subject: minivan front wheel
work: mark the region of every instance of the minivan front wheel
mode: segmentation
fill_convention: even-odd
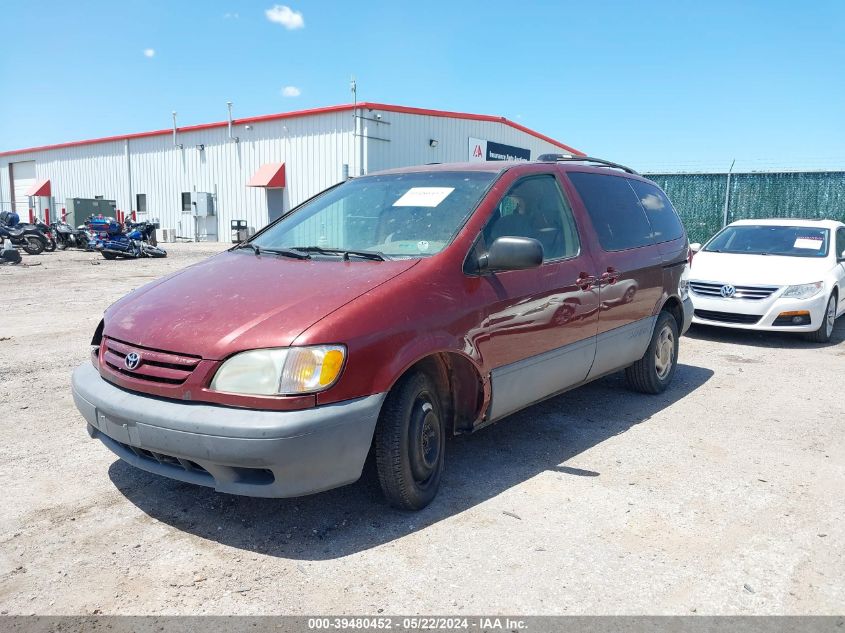
[[[652,338],[645,354],[640,360],[625,370],[626,379],[630,387],[642,393],[657,394],[663,392],[671,381],[677,365],[679,332],[677,323],[673,316],[666,312],[661,312],[657,320]]]
[[[381,488],[388,502],[399,509],[418,510],[429,504],[437,494],[444,464],[445,436],[442,411],[435,387],[427,375],[415,372],[404,376],[389,393],[381,411],[374,438],[377,472]]]

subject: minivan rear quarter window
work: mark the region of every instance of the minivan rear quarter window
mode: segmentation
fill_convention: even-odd
[[[635,192],[645,211],[652,228],[654,242],[663,242],[678,239],[684,236],[684,228],[673,206],[665,194],[656,186],[645,182],[628,179],[629,184]]]
[[[605,174],[569,171],[567,174],[582,200],[594,226],[601,246],[606,251],[619,251],[653,244],[651,227],[642,206],[626,178]]]

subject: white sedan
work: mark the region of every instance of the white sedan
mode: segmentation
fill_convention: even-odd
[[[826,220],[766,219],[737,221],[724,228],[703,246],[692,244],[693,256],[688,279],[688,287],[694,308],[693,323],[743,329],[795,332],[803,332],[813,341],[826,342],[830,339],[836,318],[845,312],[845,223]]]

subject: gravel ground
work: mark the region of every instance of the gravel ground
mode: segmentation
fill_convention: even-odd
[[[628,392],[617,374],[533,407],[472,436],[450,440],[441,494],[429,508],[413,514],[389,510],[366,481],[301,500],[263,500],[234,497],[146,474],[121,463],[101,443],[90,440],[70,394],[71,368],[87,360],[89,339],[105,307],[131,289],[219,250],[218,245],[172,244],[168,259],[106,262],[97,255],[75,251],[23,258],[38,267],[0,267],[0,290],[6,307],[0,328],[0,400],[4,413],[0,427],[0,611],[12,614],[290,614],[339,613],[708,614],[834,614],[845,607],[845,415],[845,318],[838,323],[832,344],[820,347],[791,337],[695,328],[681,342],[680,364],[672,388],[654,398]]]

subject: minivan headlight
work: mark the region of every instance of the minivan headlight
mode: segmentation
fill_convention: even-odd
[[[788,286],[782,297],[786,298],[807,299],[811,298],[821,292],[824,285],[822,281],[812,283],[795,285]]]
[[[239,353],[227,359],[217,371],[209,387],[215,391],[253,395],[295,395],[315,393],[329,388],[337,381],[345,360],[346,348],[341,345],[315,346],[251,350]]]

